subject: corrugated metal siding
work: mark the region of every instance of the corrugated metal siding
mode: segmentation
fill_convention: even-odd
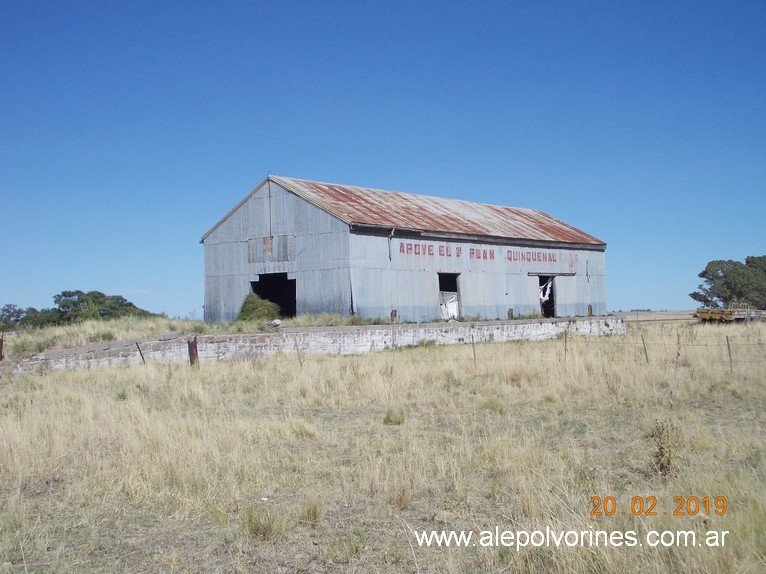
[[[267,181],[257,188],[205,236],[205,320],[211,322],[233,320],[238,313],[243,299],[251,290],[251,284],[260,274],[275,273],[287,273],[296,280],[296,300],[298,313],[334,312],[348,315],[350,306],[350,283],[348,265],[349,234],[347,225],[272,182]]]
[[[426,321],[440,318],[438,273],[459,273],[458,284],[463,317],[477,316],[486,319],[506,319],[509,309],[513,309],[515,317],[540,314],[539,281],[537,274],[554,276],[556,312],[559,316],[587,315],[589,303],[595,314],[604,314],[606,310],[603,286],[604,252],[587,250],[535,249],[467,242],[418,240],[361,235],[351,235],[351,280],[356,311],[363,317],[389,317],[391,310],[396,309],[402,321]]]
[[[319,182],[278,176],[270,176],[271,180],[279,183],[317,206],[347,223],[413,230],[515,239],[574,243],[586,245],[603,246],[604,242],[539,210],[497,206],[466,201]]]

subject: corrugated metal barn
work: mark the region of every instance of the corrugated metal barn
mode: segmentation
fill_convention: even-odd
[[[252,291],[280,305],[283,316],[326,312],[370,318],[389,318],[393,315],[400,321],[423,321],[462,317],[490,319],[526,316],[570,316],[601,315],[606,313],[604,242],[538,210],[507,207],[270,175],[201,238],[205,252],[205,320],[211,322],[235,320],[245,296]]]

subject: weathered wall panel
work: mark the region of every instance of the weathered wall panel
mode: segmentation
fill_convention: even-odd
[[[423,321],[440,318],[438,273],[457,273],[462,316],[489,319],[506,318],[510,308],[516,317],[540,314],[538,275],[554,276],[554,293],[557,316],[587,315],[589,303],[595,314],[605,314],[607,305],[603,297],[603,252],[584,250],[549,249],[451,241],[436,241],[351,234],[351,278],[356,312],[365,317],[387,317],[394,308],[402,321]]]
[[[297,313],[334,312],[348,314],[350,307],[350,283],[348,271],[348,226],[272,182],[266,182],[258,188],[205,238],[205,320],[210,322],[235,320],[244,297],[251,292],[251,282],[257,280],[261,274],[286,273],[296,280]]]

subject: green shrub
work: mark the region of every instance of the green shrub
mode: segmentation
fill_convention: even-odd
[[[394,496],[394,502],[399,510],[405,510],[410,507],[411,497],[411,491],[408,485],[399,485],[396,490]]]
[[[284,521],[271,509],[265,509],[252,505],[248,505],[245,509],[242,525],[244,532],[251,537],[258,538],[265,541],[272,540],[280,537],[284,531]]]
[[[117,340],[117,338],[113,331],[100,331],[88,336],[87,339],[89,343],[104,342],[108,342]]]
[[[263,299],[255,293],[250,293],[245,298],[242,304],[240,312],[236,321],[267,321],[279,318],[280,314],[280,309],[278,305],[268,300]]]
[[[383,420],[383,424],[386,425],[399,426],[403,424],[405,419],[405,414],[403,410],[399,408],[393,407],[388,407]]]
[[[321,501],[314,497],[311,497],[305,500],[303,516],[304,521],[313,526],[317,526],[321,523],[324,511]]]
[[[667,477],[675,475],[678,470],[677,460],[678,456],[679,436],[679,427],[670,420],[664,420],[662,421],[656,421],[651,436],[654,440],[656,449],[652,457],[654,473],[663,477]]]
[[[500,414],[505,414],[505,406],[501,398],[494,396],[490,396],[483,400],[480,405],[481,408],[493,413]]]

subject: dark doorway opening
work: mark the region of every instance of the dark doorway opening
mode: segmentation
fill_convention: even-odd
[[[288,279],[287,273],[274,273],[272,274],[263,274],[259,275],[259,280],[251,282],[251,287],[252,291],[262,298],[277,304],[280,308],[280,313],[281,317],[294,317],[297,311],[296,296],[296,279]]]
[[[447,292],[451,292],[458,293],[457,282],[459,274],[453,273],[438,273],[439,285],[439,291]]]
[[[440,312],[443,320],[455,319],[459,318],[461,314],[458,290],[458,278],[459,274],[453,273],[438,273]]]
[[[546,318],[551,318],[555,317],[554,280],[554,276],[539,276],[539,287],[540,307],[542,316]]]

